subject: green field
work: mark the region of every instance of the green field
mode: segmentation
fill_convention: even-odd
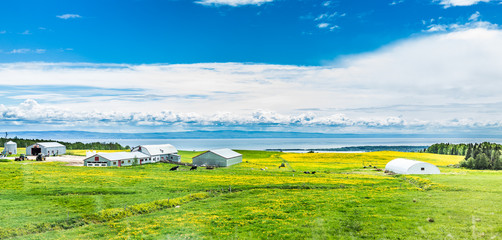
[[[179,171],[168,171],[173,165],[164,163],[118,168],[96,168],[74,167],[55,162],[0,162],[0,238],[27,239],[361,239],[502,239],[502,173],[494,171],[476,171],[455,168],[447,165],[458,163],[463,157],[420,153],[379,152],[354,154],[332,153],[298,154],[254,151],[238,151],[243,153],[243,163],[228,168],[188,170],[189,167],[181,166]],[[443,174],[422,176],[388,175],[372,167],[362,168],[371,165],[382,169],[388,161],[398,157],[417,159],[438,165]],[[189,162],[198,152],[182,152],[182,161]],[[316,174],[304,174],[303,171],[316,171]],[[285,162],[286,168],[277,168]]]

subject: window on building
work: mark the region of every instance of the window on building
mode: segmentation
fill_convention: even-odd
[[[125,161],[121,160],[121,164],[124,164],[124,162]]]
[[[113,165],[116,165],[118,163],[114,162],[113,161]]]
[[[95,161],[99,161],[99,156],[96,156],[95,159]]]

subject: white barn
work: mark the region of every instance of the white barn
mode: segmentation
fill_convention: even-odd
[[[140,145],[131,149],[131,152],[140,152],[150,156],[148,160],[146,161],[153,162],[181,162],[181,157],[182,156],[178,155],[178,151],[173,145],[169,144],[163,144],[159,145]]]
[[[115,152],[105,153],[101,153],[97,153],[84,159],[84,166],[93,167],[103,167],[114,166],[118,167],[125,166],[130,166],[136,164],[140,165],[146,163],[151,163],[146,161],[149,159],[149,156],[140,152]]]
[[[218,149],[214,150],[210,150],[200,154],[192,158],[193,165],[198,166],[210,166],[227,167],[232,165],[237,164],[242,162],[242,154],[236,152],[230,149]]]
[[[429,163],[419,161],[400,158],[398,158],[393,160],[386,164],[385,169],[385,170],[393,172],[397,174],[440,174],[440,170],[434,165]]]
[[[41,153],[46,156],[57,155],[62,155],[66,153],[66,147],[63,145],[59,143],[55,142],[40,142],[42,143],[38,143],[28,146],[26,149],[26,155],[31,155],[35,156]]]

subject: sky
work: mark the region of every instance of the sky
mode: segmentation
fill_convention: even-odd
[[[498,0],[176,0],[78,0],[70,1],[5,0],[0,3],[0,131],[79,130],[105,132],[156,132],[206,130],[243,130],[354,133],[455,134],[459,136],[471,134],[502,134],[502,17],[502,1]]]

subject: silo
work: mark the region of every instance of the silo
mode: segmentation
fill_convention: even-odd
[[[11,155],[17,154],[17,145],[15,142],[11,141],[8,141],[10,142],[6,142],[4,146],[4,152],[8,154],[13,154]]]

